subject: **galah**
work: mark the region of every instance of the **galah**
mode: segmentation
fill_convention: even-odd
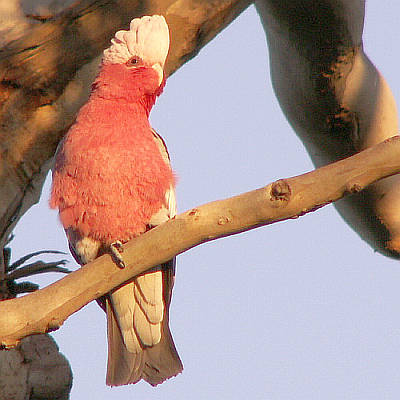
[[[154,15],[131,20],[129,31],[121,30],[116,33],[109,48],[105,50],[97,77],[94,82],[89,100],[80,110],[75,122],[67,133],[57,151],[54,170],[50,206],[59,209],[59,216],[66,233],[71,251],[80,264],[86,264],[102,254],[118,249],[117,244],[124,243],[174,216],[176,212],[174,185],[175,181],[166,147],[160,136],[151,128],[148,118],[157,96],[161,94],[165,83],[163,68],[169,48],[169,35],[168,26],[163,16]],[[143,378],[153,386],[181,372],[183,367],[176,350],[168,325],[170,303],[175,271],[175,259],[156,267],[109,293],[105,298],[107,316],[108,352],[107,384],[112,386],[134,383]]]

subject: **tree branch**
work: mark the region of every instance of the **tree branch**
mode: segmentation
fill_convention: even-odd
[[[199,244],[222,237],[238,233],[291,218],[295,218],[339,199],[346,195],[358,192],[373,182],[400,172],[400,137],[395,137],[351,157],[299,176],[277,181],[262,188],[227,199],[206,204],[188,211],[136,238],[125,245],[123,257],[127,265],[126,269],[119,269],[107,254],[44,289],[20,298],[0,302],[0,343],[7,346],[15,346],[21,338],[28,335],[58,329],[69,316],[93,300],[101,296],[135,276]]]

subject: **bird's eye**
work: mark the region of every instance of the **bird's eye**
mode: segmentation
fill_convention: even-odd
[[[139,57],[137,56],[133,56],[133,57],[129,59],[126,63],[126,66],[129,67],[135,67],[139,66],[143,64],[143,60]]]

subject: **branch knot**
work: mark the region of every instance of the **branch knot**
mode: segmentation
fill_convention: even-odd
[[[270,194],[270,198],[271,202],[281,201],[286,203],[289,202],[291,195],[291,189],[289,184],[286,180],[282,179],[279,180],[271,184]]]

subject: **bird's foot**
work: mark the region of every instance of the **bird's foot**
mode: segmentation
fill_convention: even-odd
[[[116,241],[110,244],[110,252],[114,262],[118,265],[118,267],[122,269],[126,266],[124,261],[121,255],[122,252],[123,254],[123,246],[122,242],[118,241]]]

